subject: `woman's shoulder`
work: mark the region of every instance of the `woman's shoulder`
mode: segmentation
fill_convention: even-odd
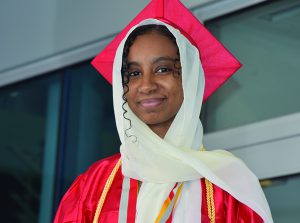
[[[102,171],[105,170],[105,172],[110,172],[107,170],[113,169],[119,160],[121,156],[120,153],[113,155],[97,161],[90,166],[85,173],[81,174],[86,178],[89,178],[91,175],[94,176],[94,174],[102,174]],[[108,174],[109,176],[109,173]]]
[[[102,190],[109,176],[113,170],[120,158],[120,154],[116,154],[100,160],[99,160],[94,163],[88,168],[86,172],[82,173],[78,178],[80,178],[81,179],[76,179],[73,184],[77,184],[81,184],[83,188],[82,193],[83,197],[86,193],[88,193],[89,189],[94,190],[95,185],[98,189]],[[72,189],[73,185],[69,188]],[[78,183],[76,182],[79,181]]]
[[[77,177],[63,197],[61,201],[60,205],[57,211],[56,216],[54,223],[71,222],[81,222],[84,218],[84,220],[91,219],[92,217],[98,202],[98,200],[102,192],[106,182],[110,174],[119,160],[120,158],[120,154],[115,154],[115,155],[102,159],[96,162],[89,167],[87,171]],[[118,175],[120,175],[120,171],[118,171]]]

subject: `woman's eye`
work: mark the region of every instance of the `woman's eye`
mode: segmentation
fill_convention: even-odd
[[[168,73],[172,72],[172,69],[171,69],[167,67],[161,67],[155,71],[157,72],[155,73]]]
[[[130,78],[132,78],[137,77],[141,75],[141,72],[137,71],[132,71],[128,72],[129,79]]]

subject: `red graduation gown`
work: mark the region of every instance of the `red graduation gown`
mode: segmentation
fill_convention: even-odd
[[[92,223],[99,199],[103,190],[105,183],[120,157],[120,153],[111,157],[99,161],[94,164],[83,174],[77,177],[77,178],[64,196],[57,211],[54,223]],[[238,201],[225,191],[213,184],[215,208],[216,223],[261,223],[264,221],[255,212],[245,205]],[[119,169],[114,179],[106,198],[100,215],[99,222],[104,223],[117,223],[119,210],[120,200],[122,188],[123,176],[120,169]],[[137,199],[138,184],[136,180],[131,179],[130,183],[129,202],[127,214],[127,223],[134,223],[136,199]],[[206,201],[206,194],[205,183],[203,179],[198,182],[202,184],[202,206],[201,210],[202,219],[202,223],[209,223],[208,212]]]

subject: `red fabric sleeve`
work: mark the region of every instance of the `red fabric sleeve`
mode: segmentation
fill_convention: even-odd
[[[78,222],[78,216],[80,205],[82,193],[82,188],[84,183],[84,179],[83,175],[79,175],[75,180],[63,197],[61,201],[55,217],[54,223],[74,223]]]
[[[54,223],[88,223],[92,222],[97,206],[100,197],[108,177],[112,171],[120,157],[120,153],[111,157],[99,161],[94,164],[83,174],[76,178],[76,179],[71,186],[62,199],[55,217]],[[117,219],[118,215],[120,194],[122,183],[122,178],[121,170],[119,170],[114,180],[114,182],[110,190],[107,195],[106,201],[102,211],[100,218],[100,222],[109,222],[104,219]]]
[[[227,210],[226,218],[226,222],[248,223],[263,223],[263,221],[259,215],[247,206],[244,204],[238,201],[230,195],[227,193],[226,207],[228,211]]]

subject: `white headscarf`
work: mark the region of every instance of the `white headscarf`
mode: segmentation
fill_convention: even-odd
[[[267,202],[256,177],[246,166],[243,162],[225,150],[209,151],[197,151],[202,147],[203,129],[199,117],[204,92],[205,80],[198,49],[194,46],[176,29],[158,20],[152,19],[147,19],[131,29],[118,47],[113,66],[113,93],[115,116],[118,131],[122,145],[120,147],[122,163],[122,172],[125,177],[137,179],[142,182],[137,202],[137,211],[136,222],[153,223],[164,201],[168,196],[173,187],[175,182],[188,182],[192,185],[182,188],[181,200],[188,200],[189,206],[201,204],[201,197],[187,195],[196,192],[202,194],[191,183],[204,177],[230,194],[238,200],[247,205],[261,216],[265,222],[273,222]],[[131,120],[131,128],[128,120],[123,118],[123,92],[121,72],[123,48],[128,36],[136,27],[148,24],[156,24],[165,25],[174,36],[178,45],[182,70],[182,81],[184,96],[183,103],[163,140],[158,136],[132,112],[126,103],[125,108],[128,112],[125,116]],[[130,135],[134,135],[137,139],[125,136],[125,130]],[[201,219],[195,219],[191,222],[200,222]],[[183,222],[174,218],[172,222]],[[194,217],[188,216],[184,219],[193,219]],[[177,211],[182,213],[183,209]],[[180,206],[180,201],[176,211]]]

